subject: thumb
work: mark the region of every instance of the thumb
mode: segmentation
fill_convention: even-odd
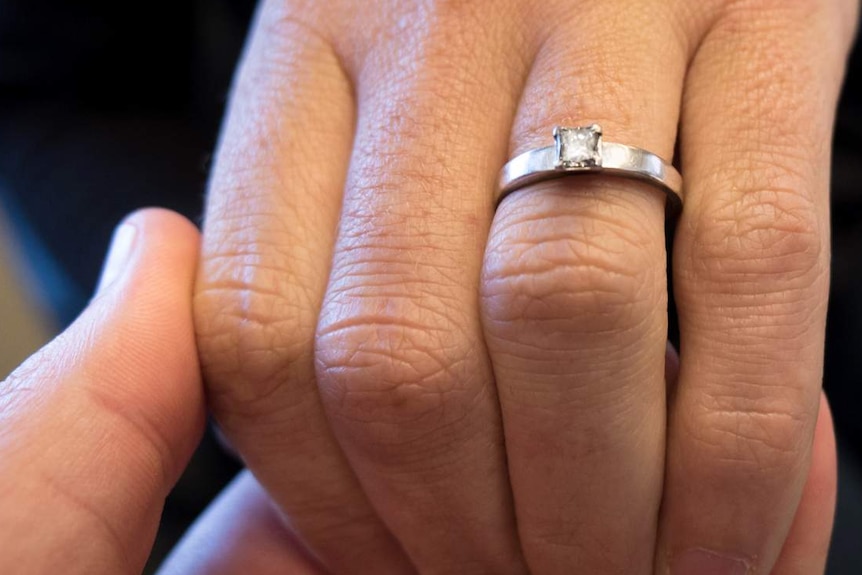
[[[26,362],[0,386],[0,573],[140,573],[146,561],[158,524],[163,501],[190,457],[204,426],[204,402],[194,342],[191,302],[199,238],[196,228],[178,215],[162,210],[145,210],[128,217],[116,232],[98,293],[80,317],[62,334]]]

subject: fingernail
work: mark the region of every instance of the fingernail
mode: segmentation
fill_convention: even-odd
[[[102,292],[111,286],[123,272],[130,257],[137,232],[136,226],[128,222],[124,222],[115,231],[112,238],[110,249],[106,258],[96,292],[97,294]]]
[[[749,571],[749,564],[743,559],[702,549],[691,549],[673,557],[670,568],[670,575],[747,575]]]

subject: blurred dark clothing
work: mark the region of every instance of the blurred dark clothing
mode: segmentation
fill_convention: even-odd
[[[74,319],[92,293],[113,228],[129,211],[152,204],[172,208],[193,220],[200,221],[209,159],[215,141],[231,76],[255,4],[247,0],[152,0],[136,3],[101,0],[0,0],[0,201],[9,213],[40,279],[38,296],[53,309],[61,326]],[[166,505],[161,528],[147,573],[153,571],[191,522],[240,467],[224,454],[209,434]]]
[[[0,189],[16,221],[26,222],[30,239],[52,281],[42,285],[62,324],[72,319],[91,292],[112,227],[129,209],[154,204],[171,207],[195,219],[200,217],[208,158],[216,135],[231,74],[254,6],[250,0],[155,0],[134,4],[104,0],[0,0]]]
[[[251,0],[152,0],[142,3],[95,0],[0,0],[0,197],[41,276],[41,295],[64,325],[83,307],[95,284],[111,231],[121,217],[138,206],[157,205],[172,208],[199,222],[202,211],[206,176],[232,73],[255,5]],[[829,573],[837,575],[862,573],[862,553],[857,548],[862,532],[862,501],[858,461],[862,453],[862,418],[855,413],[862,405],[862,270],[862,53],[854,56],[838,118],[833,174],[834,265],[827,348],[826,381],[840,435],[842,466],[838,524]],[[190,521],[238,467],[208,439],[169,502],[153,561],[154,565]]]

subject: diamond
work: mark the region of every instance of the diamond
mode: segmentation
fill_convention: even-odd
[[[601,148],[602,131],[600,126],[594,125],[587,127],[558,127],[554,129],[554,134],[557,155],[556,168],[561,169],[575,169],[595,167],[600,167],[602,163]]]

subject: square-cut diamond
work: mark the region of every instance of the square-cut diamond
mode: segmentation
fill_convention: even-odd
[[[578,127],[574,128],[558,127],[554,129],[557,157],[556,167],[562,169],[600,167],[602,162],[601,151],[602,130],[597,124],[587,127]]]

